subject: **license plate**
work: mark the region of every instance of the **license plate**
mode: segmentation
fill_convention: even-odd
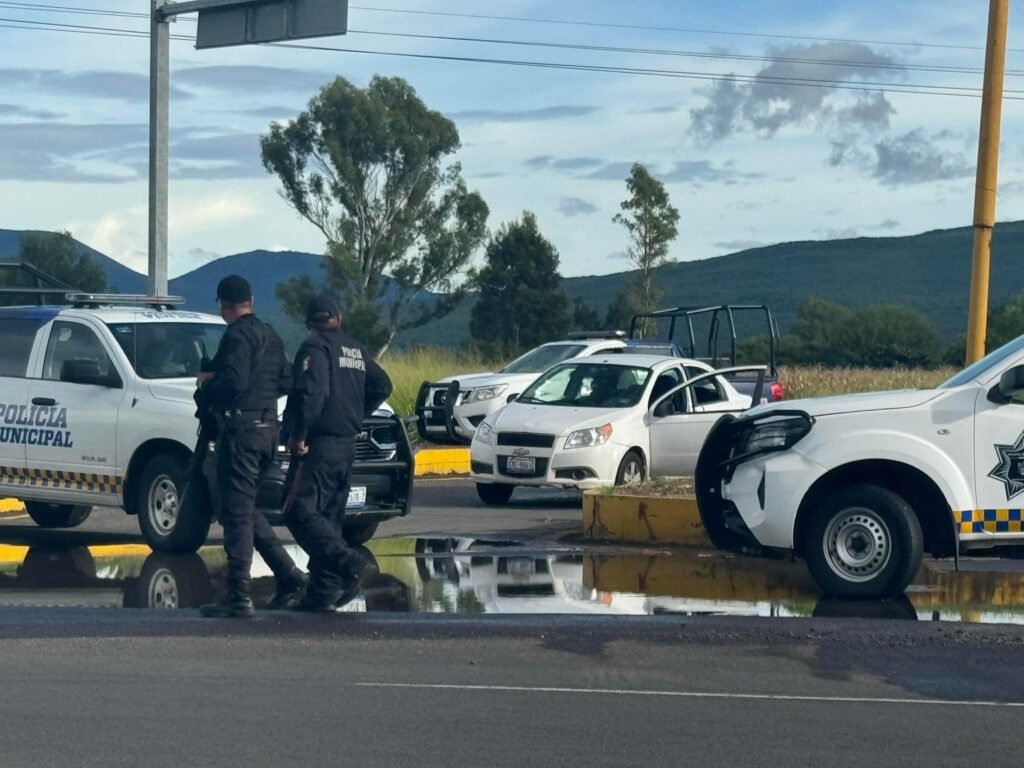
[[[508,473],[523,474],[533,474],[536,470],[536,461],[534,457],[508,457],[507,462],[506,469]]]
[[[360,508],[366,505],[367,492],[366,487],[352,487],[350,491],[347,504],[347,509]]]
[[[536,564],[534,560],[530,558],[510,558],[507,563],[507,571],[510,576],[522,578],[536,575]]]

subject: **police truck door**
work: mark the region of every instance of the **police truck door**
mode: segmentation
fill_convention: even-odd
[[[123,469],[116,466],[116,444],[118,412],[126,397],[125,378],[114,363],[112,354],[95,330],[83,321],[59,319],[52,322],[38,378],[31,383],[30,430],[27,441],[27,463],[29,470],[40,470],[42,475],[64,491],[86,494],[92,503],[115,502],[122,481]]]
[[[996,539],[1015,539],[1024,536],[1024,436],[1024,402],[996,403],[988,399],[989,386],[977,394],[975,410],[975,473],[976,501],[972,510],[955,510],[960,534],[987,534]]]
[[[20,421],[24,420],[29,412],[29,366],[36,340],[41,328],[57,313],[48,309],[27,309],[15,316],[5,315],[0,326],[0,487],[16,486],[26,481],[23,475],[26,459],[26,447]]]

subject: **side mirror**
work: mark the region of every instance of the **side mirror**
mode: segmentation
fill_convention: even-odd
[[[516,400],[519,396],[519,393],[514,393],[509,395],[506,399],[506,404],[510,404]]]
[[[97,362],[90,360],[69,360],[62,363],[60,374],[60,381],[68,383],[101,386],[116,389],[123,387],[120,377],[115,373],[103,375]]]
[[[989,392],[988,399],[992,402],[1007,404],[1024,394],[1024,366],[1017,366],[1004,372],[996,386]]]

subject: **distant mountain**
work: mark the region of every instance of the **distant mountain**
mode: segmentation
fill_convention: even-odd
[[[911,307],[927,315],[946,339],[953,340],[965,327],[971,263],[971,228],[931,231],[916,236],[797,242],[769,246],[704,260],[683,262],[664,268],[658,281],[663,293],[662,306],[704,305],[722,303],[765,303],[772,307],[784,333],[793,321],[798,304],[807,297],[819,297],[854,308],[887,304]],[[186,298],[188,308],[212,312],[216,284],[223,276],[237,272],[251,281],[258,311],[273,322],[292,346],[303,333],[300,324],[283,317],[274,293],[277,284],[294,275],[309,275],[317,285],[322,280],[321,255],[297,252],[255,251],[221,258],[171,281],[170,291]],[[1000,223],[994,233],[990,302],[996,306],[1024,289],[1024,222]],[[475,297],[471,297],[450,316],[402,334],[397,346],[424,344],[456,346],[469,338],[469,313]],[[564,282],[567,292],[603,312],[623,285],[627,272],[608,275],[567,278]],[[144,291],[145,277],[83,245],[105,268],[110,284],[123,292]],[[21,232],[0,229],[0,260],[15,255]]]

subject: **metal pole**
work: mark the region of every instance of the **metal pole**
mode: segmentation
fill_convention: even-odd
[[[149,176],[149,196],[148,289],[151,295],[168,295],[168,255],[167,251],[168,235],[168,144],[169,122],[169,21],[158,12],[164,0],[152,0],[150,70]]]
[[[968,365],[984,357],[988,309],[991,237],[995,219],[999,140],[1004,76],[1009,0],[990,0],[989,20],[979,139],[979,145],[974,214],[974,235],[967,340],[966,361]]]

